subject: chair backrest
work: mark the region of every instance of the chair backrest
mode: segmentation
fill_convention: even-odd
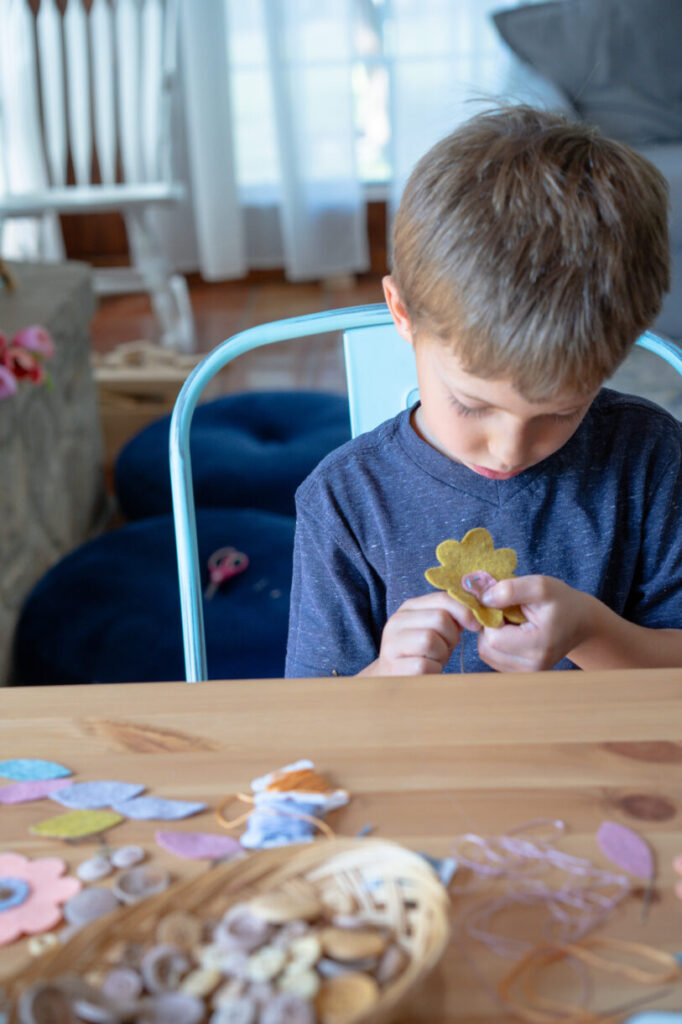
[[[202,593],[197,541],[189,439],[191,420],[199,398],[206,384],[234,358],[252,349],[285,340],[336,331],[343,332],[352,436],[372,428],[416,401],[418,396],[414,359],[411,347],[397,334],[386,305],[378,304],[336,310],[272,322],[246,330],[221,343],[195,367],[179,393],[171,419],[169,447],[171,485],[177,552],[186,677],[188,682],[206,680],[207,672]],[[638,344],[659,355],[682,374],[682,351],[671,342],[648,332],[638,340]]]
[[[68,0],[62,14],[56,0],[42,0],[36,16],[27,0],[10,0],[9,15],[3,22],[4,39],[0,54],[6,66],[0,76],[2,151],[13,158],[0,197],[0,217],[33,216],[49,212],[75,212],[125,208],[127,203],[174,202],[184,190],[172,180],[170,156],[170,101],[175,85],[178,24],[178,0],[95,0],[89,5],[80,0]],[[74,185],[67,184],[69,161],[73,169]],[[99,171],[99,179],[95,184],[93,154]]]

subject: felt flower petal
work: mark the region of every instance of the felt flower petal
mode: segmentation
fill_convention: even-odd
[[[510,548],[495,549],[492,537],[486,529],[478,527],[467,532],[462,541],[448,540],[441,542],[436,549],[436,556],[441,564],[426,570],[425,575],[428,582],[439,589],[445,590],[454,598],[471,609],[477,620],[484,626],[498,628],[504,624],[505,619],[519,623],[526,620],[518,605],[502,610],[481,605],[476,594],[464,584],[472,574],[482,573],[497,581],[513,577],[517,561],[516,552]]]
[[[653,853],[647,842],[633,829],[615,822],[604,821],[597,832],[597,844],[608,859],[622,869],[638,877],[649,879],[653,878],[655,873],[655,863]]]
[[[0,776],[18,781],[25,781],[39,779],[52,779],[72,775],[71,770],[57,763],[35,758],[21,758],[0,761]]]
[[[51,798],[64,806],[76,809],[97,809],[111,806],[136,796],[143,792],[146,785],[106,780],[75,783],[68,790],[58,791],[53,794]]]
[[[75,810],[52,817],[30,827],[29,831],[35,834],[61,838],[78,838],[103,831],[121,822],[123,818],[120,814],[106,810]]]
[[[227,836],[217,834],[159,830],[155,834],[155,839],[159,846],[181,858],[190,859],[208,859],[213,860],[243,853],[243,848],[237,839]]]
[[[8,853],[0,856],[0,877],[12,877],[25,880],[29,886],[29,895],[21,903],[0,913],[0,946],[12,942],[23,934],[36,934],[53,928],[62,918],[61,905],[81,890],[81,883],[78,879],[64,876],[67,864],[59,858],[44,858],[31,861],[20,855]]]
[[[172,820],[184,818],[202,811],[206,808],[206,803],[170,800],[152,796],[139,796],[114,805],[115,811],[130,818],[142,820]]]
[[[40,779],[18,782],[0,788],[0,804],[13,804],[33,801],[45,798],[56,791],[73,785],[72,779],[57,778],[55,779]]]

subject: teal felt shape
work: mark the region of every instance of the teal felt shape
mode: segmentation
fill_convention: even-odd
[[[61,778],[72,774],[71,770],[60,764],[46,760],[31,758],[20,758],[0,761],[0,776],[17,781],[28,781]]]

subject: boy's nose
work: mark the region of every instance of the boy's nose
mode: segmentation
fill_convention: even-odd
[[[527,443],[522,431],[508,430],[500,433],[489,439],[488,447],[491,454],[497,462],[499,470],[508,471],[523,466],[527,460]]]

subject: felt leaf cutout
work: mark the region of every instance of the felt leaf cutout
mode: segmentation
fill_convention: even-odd
[[[436,556],[442,565],[425,570],[426,579],[436,588],[446,590],[449,595],[470,608],[478,621],[484,626],[497,628],[503,625],[505,620],[518,624],[527,620],[518,606],[511,606],[505,609],[489,608],[480,604],[479,597],[488,576],[495,582],[513,577],[517,561],[516,552],[510,548],[495,549],[492,537],[486,528],[479,527],[468,531],[462,541],[448,540],[441,542],[436,549]],[[473,588],[468,590],[463,578]]]
[[[52,779],[72,775],[71,770],[59,764],[41,759],[27,758],[19,758],[0,762],[0,776],[18,781],[25,781],[43,779]]]
[[[55,779],[40,779],[18,782],[0,788],[0,804],[13,804],[33,801],[41,799],[53,794],[57,790],[63,789],[73,785],[73,781],[69,779],[59,778]]]
[[[186,859],[206,859],[213,860],[243,853],[243,849],[239,841],[231,837],[217,834],[159,830],[155,834],[155,839],[158,845],[167,851],[179,857]]]
[[[67,790],[55,792],[51,798],[64,806],[76,809],[97,809],[112,806],[127,800],[140,794],[145,788],[144,784],[137,784],[106,780],[108,781],[94,781],[75,783]]]
[[[103,831],[119,823],[124,820],[120,814],[105,810],[74,810],[50,818],[30,827],[29,831],[35,834],[66,839],[78,838]]]
[[[130,818],[141,820],[174,820],[184,818],[202,811],[206,808],[206,803],[169,800],[151,796],[138,796],[114,805],[114,810]]]
[[[653,852],[647,842],[636,832],[628,827],[615,822],[605,821],[599,828],[596,838],[598,846],[607,858],[618,867],[637,877],[652,879],[655,874],[655,864]]]

